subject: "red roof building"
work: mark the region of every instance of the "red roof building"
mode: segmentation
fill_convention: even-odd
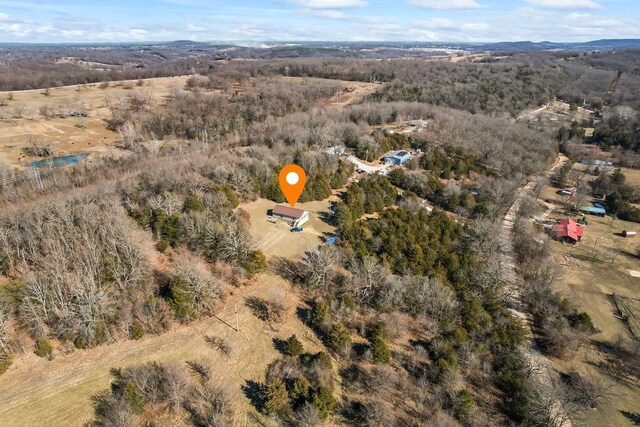
[[[280,205],[276,205],[271,211],[271,216],[277,218],[281,218],[290,222],[293,223],[294,227],[298,227],[305,223],[309,220],[309,213],[306,211],[286,206]]]
[[[557,239],[563,241],[570,241],[574,243],[581,241],[584,234],[584,230],[582,226],[574,221],[570,219],[563,219],[553,226],[553,230],[555,233]]]

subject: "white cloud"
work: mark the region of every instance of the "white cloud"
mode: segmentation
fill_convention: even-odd
[[[0,21],[8,21],[10,17],[8,14],[0,12]]]
[[[454,22],[449,19],[439,17],[435,17],[424,20],[420,22],[421,26],[431,29],[437,29],[446,30],[457,29],[458,27]]]
[[[196,25],[191,23],[187,23],[186,26],[188,31],[197,32],[205,31],[206,29],[205,27]]]
[[[299,11],[305,15],[340,20],[347,19],[347,15],[343,12],[338,10],[328,9],[303,9]]]
[[[479,23],[466,23],[461,26],[462,30],[471,32],[488,30],[490,27],[487,23],[481,22],[477,22]]]
[[[415,6],[424,8],[433,9],[443,10],[464,9],[478,9],[483,7],[475,0],[449,0],[445,1],[441,0],[409,0],[409,3]]]
[[[532,5],[546,8],[559,9],[602,9],[601,5],[591,0],[524,0],[528,3]]]
[[[333,9],[354,8],[365,7],[367,4],[367,2],[363,0],[290,0],[294,3],[301,7],[308,9]]]

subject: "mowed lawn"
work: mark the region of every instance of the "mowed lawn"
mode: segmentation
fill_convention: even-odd
[[[585,239],[577,245],[562,244],[554,241],[552,245],[556,259],[561,269],[561,279],[556,283],[557,290],[580,310],[588,313],[599,332],[590,337],[596,342],[613,343],[621,337],[628,343],[633,339],[627,325],[615,316],[615,307],[611,297],[612,293],[640,298],[640,278],[632,276],[631,271],[640,271],[640,258],[635,256],[640,245],[640,238],[625,238],[615,234],[625,230],[640,230],[640,224],[626,222],[608,217],[587,216],[588,224],[585,228]],[[557,367],[564,372],[579,371],[611,387],[609,391],[610,398],[589,414],[583,424],[591,426],[619,426],[632,425],[629,419],[620,412],[638,413],[640,408],[640,387],[627,384],[616,380],[594,365],[602,357],[591,344],[581,348],[572,360],[565,361],[553,360]],[[548,219],[556,219],[562,216],[555,213]]]
[[[330,208],[331,200],[337,200],[336,195],[326,200],[306,203],[299,203],[294,207],[309,211],[310,220],[301,227],[305,230],[299,233],[290,232],[291,226],[281,219],[274,223],[268,221],[267,212],[275,206],[274,202],[264,199],[259,199],[253,202],[240,205],[239,208],[243,209],[250,214],[250,231],[255,247],[263,251],[268,258],[279,256],[294,259],[302,257],[305,252],[313,250],[323,243],[326,236],[333,235],[335,227],[327,222],[327,216],[331,213]]]

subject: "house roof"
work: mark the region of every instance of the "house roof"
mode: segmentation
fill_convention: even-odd
[[[606,209],[602,208],[603,207],[589,206],[580,206],[579,205],[578,210],[585,212],[600,214],[606,214]]]
[[[410,156],[410,154],[408,151],[402,150],[403,151],[399,151],[388,154],[390,155],[385,156],[385,158],[394,158],[402,160],[403,159]]]
[[[552,227],[555,232],[557,237],[567,237],[571,238],[577,242],[584,234],[584,230],[581,225],[570,219],[564,219],[559,222]]]
[[[306,212],[306,211],[286,206],[281,205],[277,205],[273,208],[272,212],[274,215],[278,215],[287,217],[297,219],[301,218]]]

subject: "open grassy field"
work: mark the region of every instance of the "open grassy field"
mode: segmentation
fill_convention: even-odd
[[[556,282],[556,288],[561,295],[569,299],[578,309],[589,313],[598,332],[591,337],[592,343],[582,346],[573,359],[567,361],[553,360],[556,367],[564,373],[578,371],[600,381],[609,387],[610,398],[591,413],[583,423],[590,426],[614,426],[634,425],[624,413],[637,413],[640,406],[640,384],[629,383],[612,377],[595,365],[603,359],[603,355],[597,348],[600,344],[611,345],[622,340],[628,347],[632,345],[632,336],[626,324],[616,316],[617,311],[612,297],[613,293],[621,295],[638,297],[640,293],[640,278],[634,276],[634,271],[640,271],[640,259],[636,255],[640,240],[633,238],[625,238],[619,235],[623,230],[640,230],[640,224],[632,223],[606,217],[587,216],[588,221],[583,241],[575,245],[552,242],[553,255],[561,271],[561,277]],[[548,206],[559,206],[562,198],[556,194],[557,188],[549,187],[542,192],[539,199],[552,201]],[[554,220],[567,217],[558,211],[553,211],[547,219]],[[578,215],[570,217],[575,220],[579,219]]]
[[[640,169],[622,168],[621,169],[624,174],[626,178],[625,182],[629,185],[634,186],[640,186]]]
[[[35,90],[11,92],[0,92],[0,99],[5,105],[0,107],[0,165],[9,166],[21,166],[39,158],[27,156],[23,151],[30,139],[35,138],[51,143],[55,156],[79,153],[97,153],[122,154],[114,145],[117,140],[117,135],[106,128],[105,120],[111,117],[110,105],[114,104],[136,92],[148,94],[154,102],[161,103],[171,90],[184,87],[187,76],[143,80],[144,84],[140,86],[135,82],[111,82],[107,88],[101,88],[99,84],[72,86],[49,89],[46,96],[44,90]],[[56,117],[46,118],[41,113],[41,108],[51,107],[54,111],[86,111],[87,117]]]
[[[335,231],[334,227],[327,223],[324,218],[330,213],[330,200],[335,199],[336,195],[328,200],[306,203],[297,203],[295,208],[307,210],[310,215],[310,220],[302,226],[305,230],[300,233],[291,233],[291,226],[281,220],[275,223],[267,221],[267,211],[273,208],[276,203],[263,199],[259,199],[254,202],[239,206],[249,213],[251,222],[250,229],[256,248],[262,250],[268,258],[276,256],[291,258],[299,258],[307,251],[314,249],[323,242],[324,237],[330,235]]]

